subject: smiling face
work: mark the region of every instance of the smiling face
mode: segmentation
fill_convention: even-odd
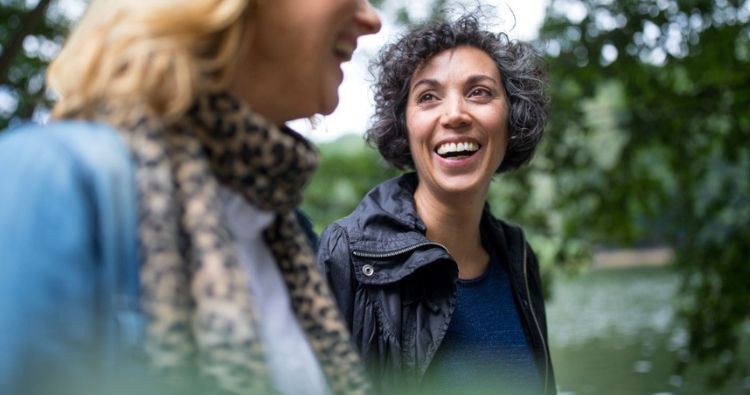
[[[412,75],[406,111],[406,121],[411,154],[420,181],[419,188],[438,198],[475,197],[485,200],[490,181],[503,160],[507,146],[507,131],[508,105],[500,74],[494,61],[483,51],[472,47],[461,46],[439,53],[431,58]]]
[[[338,103],[338,88],[343,78],[341,64],[350,60],[359,36],[376,33],[380,28],[380,19],[366,0],[269,0],[258,3],[252,15],[247,35],[249,42],[247,56],[240,62],[235,80],[231,89],[245,99],[254,110],[277,124],[318,113],[327,114],[333,111]]]

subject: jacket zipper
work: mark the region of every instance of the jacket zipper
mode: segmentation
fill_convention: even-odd
[[[443,249],[447,252],[447,248],[441,244],[434,242],[421,242],[398,250],[387,252],[379,253],[355,250],[351,252],[355,256],[365,258],[374,258],[378,259],[394,257],[417,249],[422,247],[429,246],[434,246],[439,247]]]
[[[544,355],[545,365],[544,390],[543,394],[547,394],[548,381],[549,367],[549,360],[546,343],[542,332],[541,327],[537,319],[534,309],[533,302],[531,298],[527,272],[527,251],[525,241],[523,244],[523,270],[526,289],[527,296],[529,303],[531,314],[539,334],[542,343]]]

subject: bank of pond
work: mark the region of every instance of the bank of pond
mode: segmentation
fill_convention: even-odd
[[[550,342],[560,395],[743,395],[750,394],[750,374],[733,380],[719,390],[705,387],[705,367],[692,365],[684,374],[675,374],[676,361],[690,357],[683,350],[688,339],[686,330],[674,321],[680,277],[670,266],[645,266],[639,267],[596,269],[574,276],[559,275],[555,278],[552,297],[547,306]],[[750,323],[743,328],[744,337],[740,351],[750,364]]]

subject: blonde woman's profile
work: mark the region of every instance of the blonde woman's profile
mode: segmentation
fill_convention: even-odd
[[[337,90],[343,78],[341,64],[350,60],[359,37],[379,31],[380,19],[366,0],[322,0],[317,2],[249,0],[93,0],[48,71],[48,84],[59,96],[49,125],[25,125],[0,135],[0,350],[0,393],[17,394],[145,393],[316,394],[368,393],[370,387],[329,290],[315,266],[313,252],[294,212],[317,162],[317,152],[307,140],[284,125],[288,120],[332,112],[338,102]]]

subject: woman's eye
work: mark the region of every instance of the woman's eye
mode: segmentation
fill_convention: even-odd
[[[491,97],[492,95],[491,91],[485,88],[475,88],[470,92],[469,96],[474,96]]]
[[[418,97],[417,101],[418,103],[422,103],[428,101],[434,100],[435,98],[435,96],[431,93],[425,93]]]

